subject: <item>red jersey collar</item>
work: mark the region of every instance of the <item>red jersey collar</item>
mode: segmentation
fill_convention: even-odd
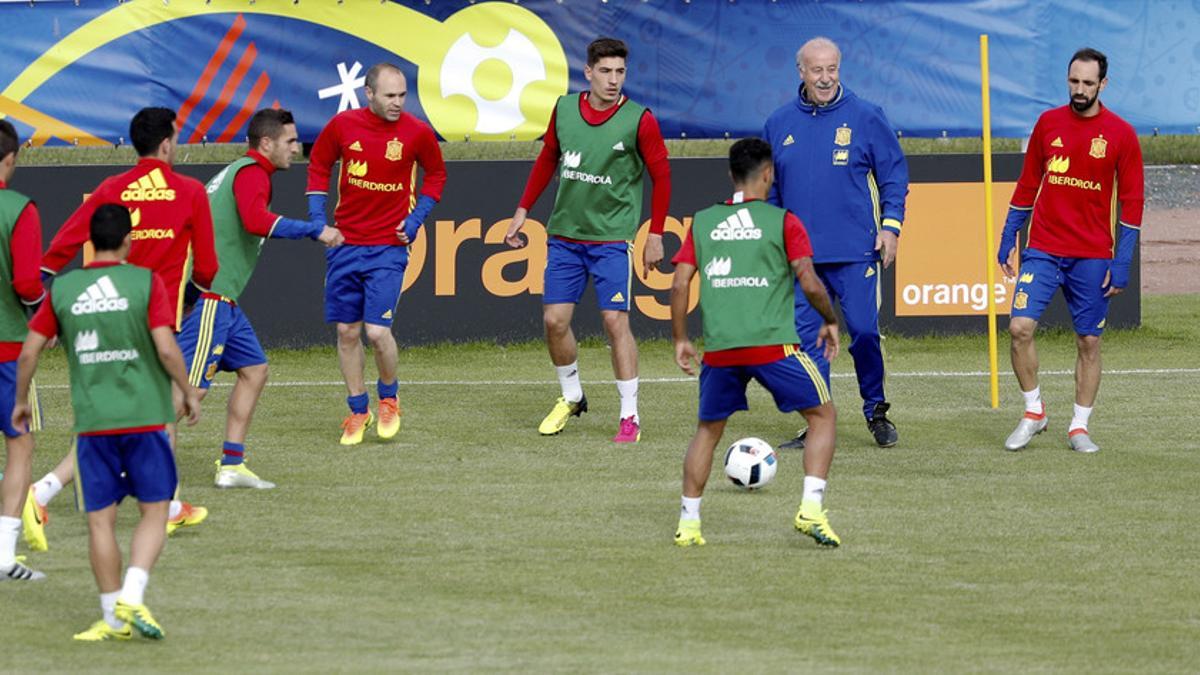
[[[276,169],[275,165],[264,155],[258,151],[251,149],[246,153],[246,157],[254,159],[258,166],[262,168],[270,175],[274,173]]]

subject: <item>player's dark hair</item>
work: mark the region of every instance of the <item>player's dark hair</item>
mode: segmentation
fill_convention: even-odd
[[[771,146],[763,139],[756,137],[748,137],[735,142],[731,147],[729,153],[730,173],[734,183],[741,184],[756,174],[772,161],[772,153]]]
[[[381,62],[371,67],[367,72],[365,79],[365,87],[375,91],[378,79],[381,73],[385,71],[392,71],[403,74],[401,68],[393,63]]]
[[[600,59],[611,57],[618,57],[626,60],[628,56],[628,48],[624,42],[615,38],[601,37],[590,43],[587,49],[587,66],[592,68]]]
[[[289,110],[268,108],[256,112],[250,119],[247,135],[250,148],[257,149],[263,139],[277,139],[283,134],[285,125],[295,123],[293,115]]]
[[[1106,55],[1093,48],[1088,47],[1082,48],[1075,52],[1068,64],[1068,70],[1075,61],[1096,62],[1099,67],[1099,80],[1105,80],[1107,73],[1107,69],[1108,63]]]
[[[98,207],[91,218],[90,225],[90,239],[96,251],[114,251],[119,250],[125,238],[132,229],[132,224],[130,214],[127,208],[118,204],[108,203]]]
[[[15,128],[13,124],[7,120],[0,120],[0,160],[7,158],[8,154],[19,152],[19,139]]]
[[[132,118],[130,125],[130,137],[136,152],[141,157],[151,156],[156,152],[163,141],[171,138],[175,132],[175,124],[176,115],[175,111],[161,107],[148,107],[141,110]]]

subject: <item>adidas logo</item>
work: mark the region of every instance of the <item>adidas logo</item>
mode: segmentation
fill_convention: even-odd
[[[793,135],[789,134],[782,143],[783,146],[788,146],[793,144],[794,140]]]
[[[393,317],[393,310],[390,309],[388,310],[382,314],[381,318],[384,319],[392,319]]]
[[[625,302],[625,299],[622,293],[618,291],[618,292],[614,294],[610,300],[610,302],[618,303]]]
[[[564,168],[574,169],[579,167],[581,162],[581,152],[577,151],[568,151],[563,153],[563,157],[562,160]]]
[[[622,141],[619,141],[611,147],[615,151],[620,151],[624,152],[625,148]]]
[[[73,344],[73,348],[76,353],[80,352],[96,350],[99,346],[98,334],[96,330],[81,331],[76,334]]]
[[[135,181],[130,183],[120,196],[120,200],[124,202],[159,201],[174,201],[176,197],[176,192],[168,186],[160,168],[156,168]]]
[[[742,208],[719,224],[710,234],[710,238],[715,241],[757,240],[762,238],[762,231],[756,227],[752,220],[748,209]]]
[[[704,268],[704,275],[708,278],[727,276],[731,271],[731,257],[715,257],[708,262]]]
[[[1070,167],[1070,158],[1065,156],[1060,156],[1054,155],[1047,162],[1047,171],[1054,173],[1066,173]]]
[[[72,314],[79,315],[124,311],[128,310],[129,306],[128,300],[120,296],[109,276],[105,275],[87,287],[84,293],[80,294],[71,308]]]
[[[366,161],[349,160],[346,164],[346,172],[351,176],[361,178],[366,176],[368,172],[368,165]]]
[[[363,149],[359,141],[356,140],[347,148],[352,151],[362,152]]]
[[[876,274],[874,266],[869,266],[865,273],[864,278],[870,278]]]
[[[1062,141],[1061,137],[1057,137],[1050,143],[1051,147],[1061,148],[1064,145]]]

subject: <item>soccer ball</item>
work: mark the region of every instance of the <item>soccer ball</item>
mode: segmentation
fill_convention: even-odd
[[[749,490],[760,488],[770,483],[776,473],[778,464],[776,452],[771,445],[759,438],[750,437],[735,441],[726,451],[724,463],[725,473],[734,484]]]

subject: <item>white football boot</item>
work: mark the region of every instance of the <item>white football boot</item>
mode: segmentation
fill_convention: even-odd
[[[1039,416],[1035,416],[1027,411],[1018,424],[1015,430],[1010,434],[1005,443],[1005,448],[1010,451],[1017,451],[1023,449],[1033,437],[1047,429],[1048,419],[1044,412]]]
[[[1069,447],[1076,452],[1085,453],[1094,453],[1099,451],[1100,447],[1092,441],[1086,429],[1074,429],[1069,434]]]

